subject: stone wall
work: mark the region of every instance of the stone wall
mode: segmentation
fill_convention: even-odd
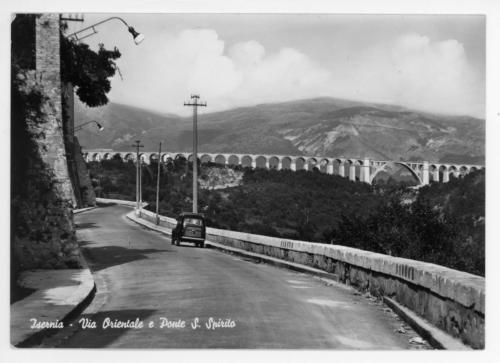
[[[207,228],[207,244],[211,242],[317,268],[337,275],[340,281],[355,286],[361,290],[369,291],[379,297],[388,296],[407,307],[436,326],[474,348],[484,348],[485,310],[485,278],[433,264],[375,253],[347,247],[284,239],[211,228]],[[159,226],[172,229],[175,225],[175,219],[161,216]],[[154,224],[156,219],[154,212],[142,210],[138,216]]]
[[[75,136],[73,139],[73,155],[74,165],[76,172],[76,180],[78,188],[78,192],[80,197],[81,203],[80,207],[96,206],[96,198],[92,184],[87,166],[82,154],[81,147],[77,138]]]
[[[72,208],[75,203],[73,190],[68,172],[62,125],[61,83],[60,72],[60,35],[58,14],[22,14],[17,16],[12,23],[12,39],[21,39],[24,32],[29,33],[35,31],[34,44],[13,44],[13,63],[17,55],[14,50],[34,46],[34,52],[27,50],[19,54],[35,54],[34,68],[13,67],[12,110],[12,155],[11,172],[12,184],[11,223],[12,265],[13,271],[37,268],[65,268],[79,267],[79,251],[74,228]],[[32,22],[24,21],[31,18]],[[32,24],[33,29],[26,25]]]

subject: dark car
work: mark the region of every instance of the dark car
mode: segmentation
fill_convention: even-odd
[[[194,243],[198,246],[203,248],[204,246],[206,229],[205,220],[203,214],[193,213],[183,213],[178,216],[176,227],[172,231],[172,244],[180,245],[181,242],[189,242]]]

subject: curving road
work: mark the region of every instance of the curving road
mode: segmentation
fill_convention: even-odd
[[[107,206],[75,216],[79,240],[95,277],[98,291],[93,301],[83,314],[89,324],[85,329],[78,319],[62,333],[45,341],[44,346],[74,347],[175,348],[325,348],[348,349],[408,349],[411,335],[395,332],[402,325],[389,309],[356,293],[352,290],[312,276],[257,263],[210,249],[201,249],[188,246],[172,246],[166,237],[138,226],[124,217],[131,209],[119,206]],[[102,328],[105,318],[122,322],[139,320],[145,325],[141,328]],[[222,321],[227,326],[209,330],[206,324],[211,318]],[[193,330],[191,323],[198,317],[200,327]],[[160,329],[161,321],[168,325]],[[96,328],[89,327],[94,321]]]

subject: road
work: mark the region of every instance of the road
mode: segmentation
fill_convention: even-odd
[[[303,348],[368,349],[409,349],[409,335],[395,332],[402,324],[386,307],[337,284],[330,284],[316,277],[255,262],[207,248],[203,249],[187,245],[173,246],[168,238],[158,233],[142,228],[124,217],[131,209],[120,206],[106,206],[75,216],[78,237],[97,284],[98,293],[81,317],[89,323],[85,328],[82,320],[76,319],[72,326],[44,342],[42,346],[93,348]],[[143,327],[111,328],[102,326],[106,318],[123,322],[139,320],[143,322]],[[215,329],[206,325],[212,319],[225,323]],[[193,329],[192,324],[197,317],[200,327]]]

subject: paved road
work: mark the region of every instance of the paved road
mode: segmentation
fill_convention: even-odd
[[[394,332],[402,324],[385,307],[358,295],[351,290],[308,275],[257,263],[210,249],[203,249],[187,246],[172,246],[166,237],[138,226],[124,217],[130,208],[109,205],[76,216],[78,236],[97,283],[98,292],[94,300],[82,316],[96,322],[96,328],[84,328],[75,320],[73,327],[45,342],[44,346],[77,347],[183,348],[326,348],[349,349],[409,349],[409,335]],[[142,328],[102,328],[105,318],[124,322],[138,319],[145,324]],[[223,321],[233,327],[207,328],[206,323],[211,319]],[[161,320],[172,322],[185,321],[185,328],[160,327]],[[191,324],[195,318],[199,318],[200,328],[192,329]],[[149,322],[155,323],[154,327],[149,328]]]

